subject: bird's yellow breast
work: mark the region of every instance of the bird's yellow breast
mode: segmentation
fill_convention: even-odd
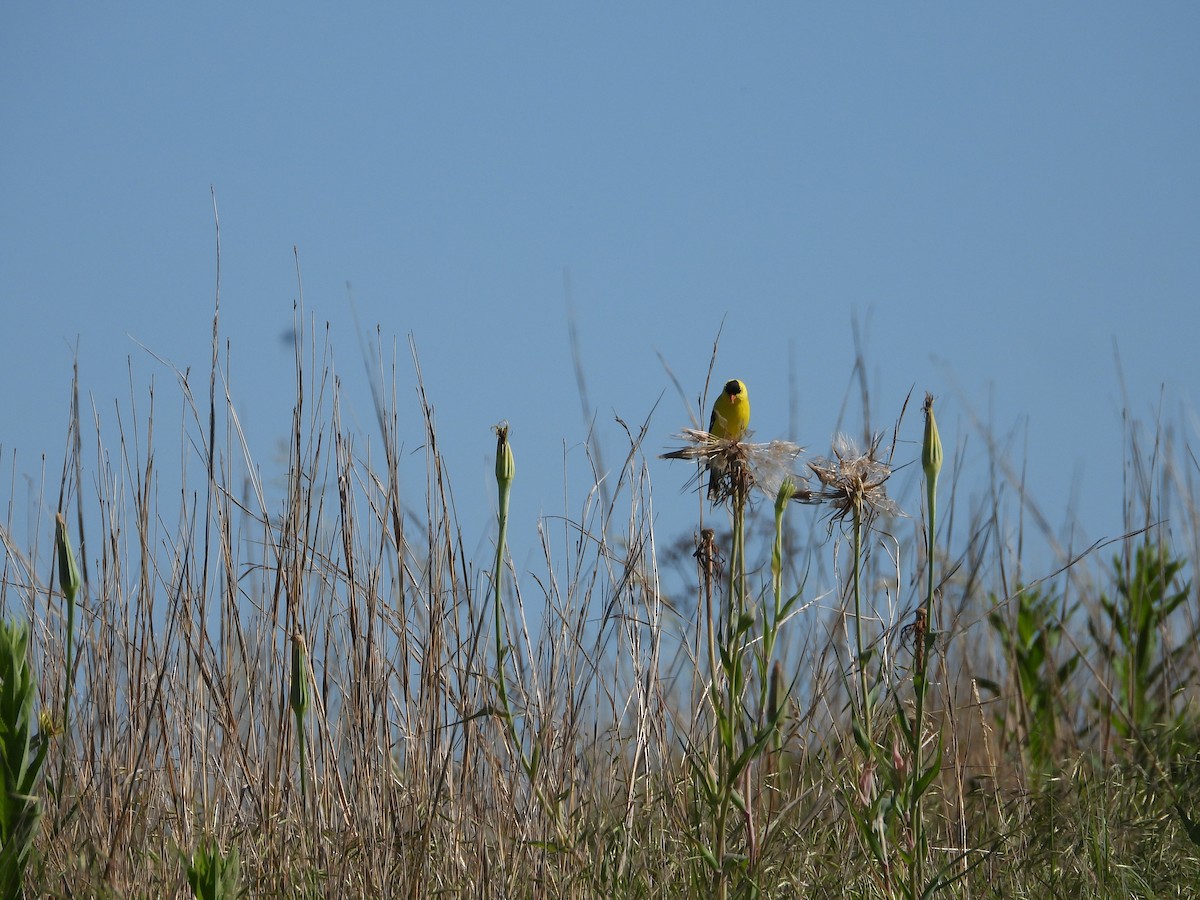
[[[750,406],[747,388],[741,380],[729,380],[714,403],[708,431],[718,438],[726,440],[738,440],[748,428],[750,418]]]

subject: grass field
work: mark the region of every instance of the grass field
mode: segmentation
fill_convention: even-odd
[[[298,359],[295,415],[286,464],[264,477],[249,456],[215,364],[210,396],[182,395],[191,421],[181,439],[164,440],[148,411],[85,453],[77,402],[62,479],[34,500],[63,516],[55,551],[53,521],[38,524],[44,543],[16,547],[11,513],[3,531],[0,723],[7,802],[0,814],[4,895],[95,897],[665,897],[1194,897],[1200,895],[1200,719],[1195,702],[1200,610],[1191,568],[1199,548],[1194,457],[1155,429],[1127,429],[1126,535],[1096,548],[1075,548],[1036,574],[1023,565],[1021,543],[1044,539],[1022,498],[1013,510],[999,503],[997,486],[961,485],[958,449],[935,446],[915,402],[900,424],[922,455],[891,458],[892,431],[869,447],[798,460],[797,498],[777,493],[793,448],[679,441],[684,456],[727,455],[726,496],[705,522],[653,523],[647,449],[635,434],[622,464],[567,522],[506,522],[507,492],[522,491],[520,435],[498,434],[495,544],[483,560],[467,553],[427,402],[424,484],[401,483],[394,390],[377,401],[384,453],[364,460],[342,423],[334,384]],[[542,540],[544,564],[517,571],[505,550],[504,528]],[[185,484],[163,484],[155,468],[164,454],[187,460]],[[260,478],[284,479],[283,502],[268,502]],[[694,474],[688,461],[675,462],[680,482]]]

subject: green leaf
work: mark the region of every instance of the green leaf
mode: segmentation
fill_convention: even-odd
[[[943,749],[940,734],[935,744],[935,749],[933,757],[925,771],[919,775],[913,788],[914,796],[921,797],[939,773],[941,768],[942,756]]]
[[[872,748],[862,728],[859,718],[855,716],[852,722],[852,731],[856,743],[864,753],[869,753]]]

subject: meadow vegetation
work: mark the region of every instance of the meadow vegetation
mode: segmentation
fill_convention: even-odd
[[[557,521],[510,521],[508,496],[522,490],[520,434],[502,427],[479,442],[497,448],[494,541],[482,559],[468,552],[418,366],[415,381],[425,423],[423,485],[401,477],[397,374],[380,366],[372,454],[341,420],[337,380],[298,350],[293,425],[275,499],[249,453],[215,348],[206,399],[179,380],[190,425],[165,447],[149,410],[93,435],[74,398],[63,475],[33,503],[50,514],[24,547],[2,523],[0,663],[0,896],[164,897],[1195,897],[1200,887],[1200,721],[1195,700],[1200,612],[1192,566],[1200,547],[1192,452],[1131,421],[1126,433],[1126,534],[1087,548],[1060,548],[1035,500],[999,474],[994,485],[962,485],[963,448],[940,444],[934,404],[898,411],[883,436],[832,439],[824,458],[779,441],[758,446],[680,437],[689,460],[725,453],[722,502],[695,521],[655,521],[649,471],[667,436],[630,431],[623,461],[582,487],[580,507]],[[513,566],[505,535],[537,535],[544,558],[535,567]],[[186,459],[184,484],[164,483],[156,468],[163,453]],[[676,492],[696,463],[654,463]],[[1036,542],[1045,568],[1032,572],[1023,557]]]

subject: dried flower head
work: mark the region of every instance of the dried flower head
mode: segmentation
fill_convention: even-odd
[[[776,440],[765,444],[755,445],[751,458],[755,479],[755,485],[772,500],[778,502],[783,491],[789,500],[800,502],[811,502],[813,495],[806,478],[795,472],[795,462],[804,449],[798,445],[784,440]]]
[[[820,458],[810,461],[808,466],[822,485],[814,493],[814,500],[829,503],[834,509],[834,520],[842,519],[851,514],[865,524],[879,514],[898,515],[900,510],[887,494],[885,484],[891,474],[891,466],[877,458],[882,436],[875,436],[866,454],[861,451],[852,439],[841,433],[834,439],[833,458]]]
[[[701,429],[685,428],[675,437],[686,445],[660,456],[664,459],[682,459],[699,461],[702,465],[696,477],[707,470],[710,474],[709,497],[715,503],[721,503],[732,497],[748,498],[751,488],[756,487],[774,499],[786,477],[796,483],[795,499],[804,499],[812,494],[792,471],[794,462],[804,448],[787,441],[777,440],[766,443],[751,443],[745,440],[749,432],[734,440],[721,438]]]

